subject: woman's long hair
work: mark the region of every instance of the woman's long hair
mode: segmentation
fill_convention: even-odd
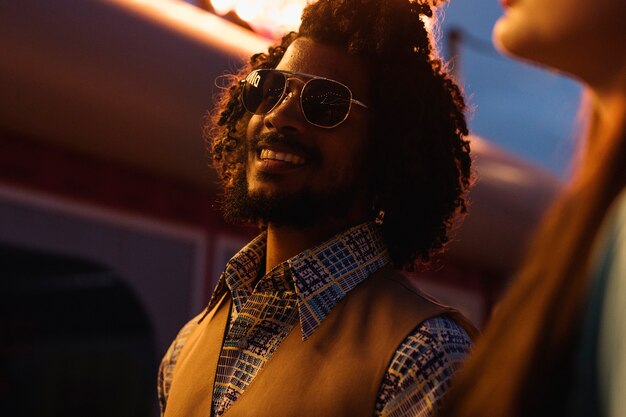
[[[592,253],[597,234],[611,204],[626,185],[626,127],[623,114],[613,121],[619,121],[611,131],[601,130],[600,113],[592,105],[590,127],[583,156],[574,178],[550,210],[539,230],[523,267],[456,383],[444,414],[450,417],[479,417],[554,416],[563,415],[567,409],[567,395],[571,387],[572,365],[588,293]]]

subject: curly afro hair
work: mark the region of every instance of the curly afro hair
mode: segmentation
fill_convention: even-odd
[[[433,18],[433,11],[443,0],[320,0],[304,8],[300,30],[286,35],[265,53],[255,54],[219,98],[216,110],[209,115],[205,129],[213,165],[225,186],[233,179],[236,171],[242,169],[243,136],[249,118],[240,102],[241,85],[237,82],[252,69],[276,67],[290,44],[299,37],[306,37],[318,42],[340,47],[364,60],[375,78],[370,84],[368,105],[372,110],[371,148],[369,158],[373,172],[371,185],[375,207],[372,218],[382,209],[386,213],[381,229],[395,267],[411,270],[417,265],[427,263],[433,254],[442,250],[457,214],[466,213],[466,193],[471,183],[471,163],[469,142],[465,138],[468,134],[464,113],[465,103],[460,89],[447,73],[433,46],[431,36],[425,25],[425,18]]]

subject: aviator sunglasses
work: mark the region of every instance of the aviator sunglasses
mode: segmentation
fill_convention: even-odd
[[[258,69],[251,72],[242,82],[243,88],[241,97],[243,105],[247,111],[256,115],[264,115],[270,112],[287,98],[293,94],[292,92],[287,93],[288,82],[293,79],[300,80],[296,76],[309,78],[304,84],[300,92],[300,103],[303,115],[307,122],[315,126],[326,128],[332,128],[337,126],[347,119],[352,103],[367,109],[367,105],[352,98],[352,92],[347,86],[337,81],[304,73],[272,69]]]

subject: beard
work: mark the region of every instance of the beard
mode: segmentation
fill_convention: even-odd
[[[249,192],[244,168],[236,176],[229,186],[224,189],[221,201],[221,207],[224,217],[227,221],[235,223],[242,222],[264,224],[272,223],[276,226],[284,226],[301,229],[323,224],[326,222],[347,217],[355,201],[358,197],[357,187],[351,186],[336,187],[322,192],[312,190],[307,188],[287,194],[267,195]]]

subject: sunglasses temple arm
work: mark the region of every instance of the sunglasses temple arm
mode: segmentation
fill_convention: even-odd
[[[362,102],[358,100],[354,99],[351,99],[351,103],[352,101],[353,103],[358,105],[366,109],[368,109],[368,106]]]

